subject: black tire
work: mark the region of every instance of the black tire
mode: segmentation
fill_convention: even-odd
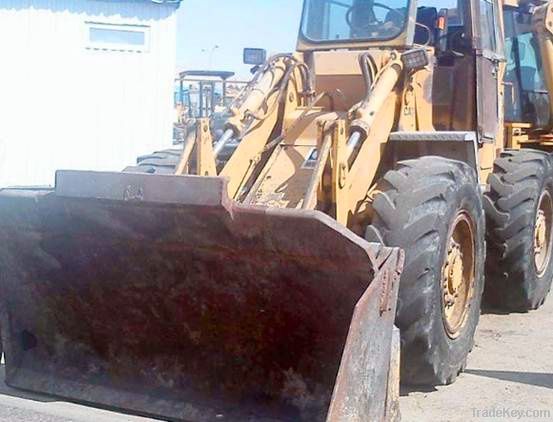
[[[553,277],[553,259],[549,259],[549,264],[544,263],[541,269],[537,266],[534,257],[535,227],[541,198],[546,193],[553,197],[553,175],[551,158],[547,153],[533,150],[510,150],[502,153],[495,163],[493,173],[489,179],[489,189],[486,193],[484,202],[487,218],[488,259],[486,266],[487,285],[485,292],[485,301],[490,306],[508,311],[526,312],[540,307],[544,302],[550,290]],[[551,253],[551,241],[548,249]]]
[[[367,240],[403,248],[406,254],[404,270],[401,276],[396,324],[400,328],[402,341],[401,379],[404,384],[419,385],[451,384],[465,367],[467,356],[473,347],[475,331],[479,320],[481,300],[484,284],[485,242],[485,221],[480,190],[474,170],[464,163],[439,157],[424,157],[399,163],[396,169],[386,173],[378,187],[378,192],[373,203],[373,221],[367,229]],[[455,337],[448,333],[445,327],[442,281],[451,228],[461,214],[467,214],[472,230],[473,272],[472,297],[467,298],[463,321]]]
[[[128,167],[123,170],[123,172],[143,173],[153,174],[170,175],[174,174],[180,161],[182,149],[168,149],[166,150],[158,151],[146,156],[142,156],[137,159],[137,165]]]

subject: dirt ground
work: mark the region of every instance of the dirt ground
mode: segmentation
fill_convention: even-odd
[[[506,421],[553,421],[553,298],[550,297],[548,303],[540,310],[526,314],[513,314],[505,315],[489,313],[482,315],[473,351],[469,357],[467,371],[459,377],[454,384],[427,391],[413,391],[403,388],[400,403],[403,422],[427,422]]]
[[[483,314],[477,335],[475,348],[470,356],[466,373],[460,376],[455,384],[427,391],[414,391],[403,388],[400,403],[403,421],[410,422],[516,421],[553,421],[553,301],[553,297],[541,310],[527,314],[504,315],[489,313]],[[146,422],[152,419],[129,416],[67,403],[57,400],[24,393],[10,389],[0,382],[0,422]],[[0,380],[4,377],[3,368],[0,368]]]

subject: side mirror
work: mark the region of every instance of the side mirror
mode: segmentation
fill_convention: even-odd
[[[259,66],[265,63],[267,59],[267,53],[265,49],[253,48],[245,48],[243,51],[243,63],[247,65]]]

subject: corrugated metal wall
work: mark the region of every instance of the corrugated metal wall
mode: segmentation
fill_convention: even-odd
[[[171,146],[173,113],[173,85],[176,51],[176,6],[137,1],[133,2],[86,0],[0,0],[0,185],[52,184],[55,169],[119,170],[135,161],[136,156]],[[105,51],[88,49],[88,22],[149,26],[150,40],[148,52]]]

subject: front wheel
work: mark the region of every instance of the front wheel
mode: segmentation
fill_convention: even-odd
[[[466,359],[473,345],[475,331],[479,320],[481,299],[484,285],[485,243],[485,221],[480,190],[474,170],[464,163],[439,157],[424,157],[400,163],[396,169],[388,172],[380,182],[373,203],[373,220],[367,231],[367,241],[379,241],[385,245],[401,247],[407,256],[400,284],[396,325],[400,328],[402,340],[401,377],[403,383],[421,385],[450,384],[466,366]]]

